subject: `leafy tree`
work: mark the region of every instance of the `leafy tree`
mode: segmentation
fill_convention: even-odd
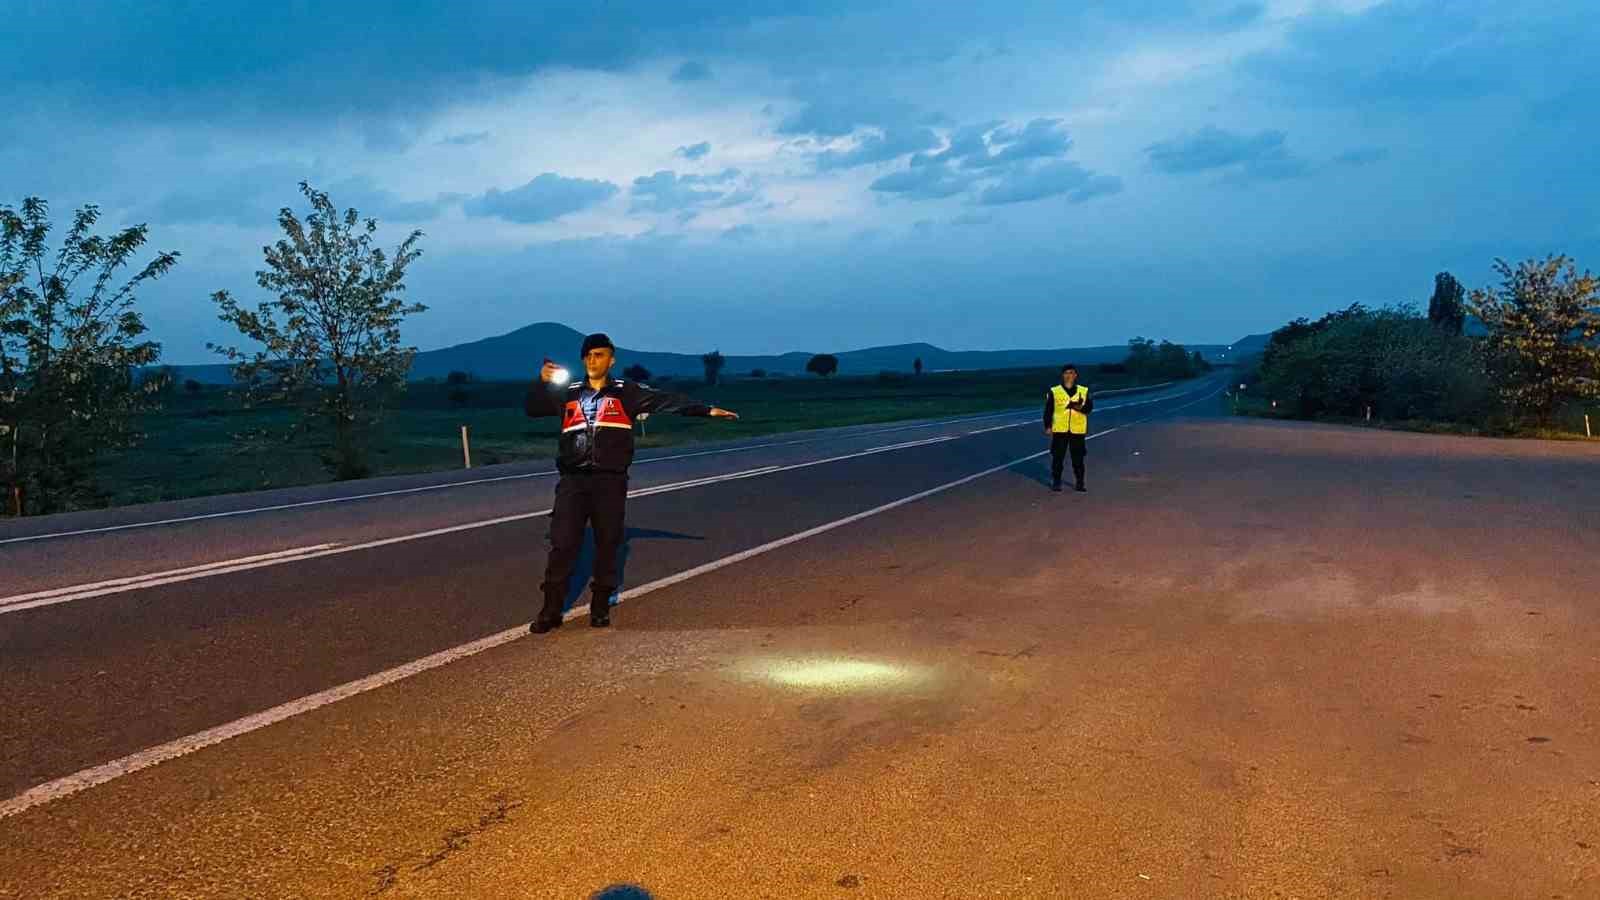
[[[753,378],[762,379],[766,378],[767,374],[766,370],[758,368],[751,370],[750,376]]]
[[[470,383],[472,379],[471,375],[467,372],[456,370],[451,370],[446,377],[446,384],[451,385],[464,385]]]
[[[640,364],[635,364],[626,368],[623,373],[627,379],[638,382],[651,380],[651,374],[647,368]]]
[[[1363,418],[1369,406],[1378,418],[1397,420],[1439,420],[1483,425],[1498,422],[1494,395],[1482,374],[1481,355],[1476,341],[1443,330],[1412,308],[1396,307],[1378,310],[1341,311],[1325,324],[1307,330],[1301,337],[1280,345],[1271,362],[1260,369],[1262,387],[1287,413],[1306,418],[1329,417]]]
[[[191,378],[184,381],[184,388],[190,395],[197,395],[201,393],[203,389],[202,383],[195,379]]]
[[[1429,320],[1438,327],[1456,335],[1463,334],[1466,311],[1463,299],[1464,287],[1449,272],[1441,272],[1436,275],[1434,292],[1430,300],[1428,315]]]
[[[915,374],[919,376],[923,373],[923,360],[919,357],[914,360],[913,366]]]
[[[338,479],[355,478],[367,475],[366,442],[381,419],[385,403],[403,388],[416,348],[401,346],[400,328],[406,315],[426,311],[425,305],[402,301],[405,273],[421,251],[415,247],[423,233],[414,230],[391,257],[373,244],[378,222],[370,217],[363,221],[353,207],[340,215],[326,195],[303,182],[299,186],[313,209],[303,222],[287,207],[277,217],[286,237],[264,250],[267,268],[256,273],[259,286],[278,295],[249,311],[224,290],[212,295],[224,321],[233,324],[244,337],[260,347],[252,352],[212,346],[234,364],[233,371],[247,405],[292,404],[302,413],[285,436],[291,438],[318,431],[331,438],[332,452],[322,458]]]
[[[725,357],[718,351],[714,351],[701,357],[705,373],[705,380],[708,385],[717,385],[720,374],[726,363]]]
[[[1194,373],[1207,372],[1211,371],[1213,367],[1203,356],[1199,350],[1193,352],[1191,359],[1191,368]]]
[[[817,354],[810,358],[805,367],[806,371],[823,377],[827,377],[837,372],[838,368],[838,359],[832,354]]]
[[[0,473],[22,499],[20,514],[50,513],[96,503],[103,498],[95,483],[95,466],[104,452],[133,446],[142,438],[134,414],[157,407],[164,384],[160,375],[140,380],[135,373],[159,360],[160,344],[142,339],[147,329],[136,307],[136,289],[171,270],[180,254],[160,252],[120,287],[111,287],[117,272],[130,263],[148,238],[146,225],[131,226],[108,237],[89,233],[99,218],[98,206],[88,205],[78,209],[59,249],[53,252],[46,246],[51,226],[47,202],[31,196],[17,209],[0,205],[0,421],[7,438]]]
[[[1579,275],[1574,264],[1565,256],[1552,256],[1542,261],[1527,260],[1514,269],[1503,260],[1496,260],[1495,270],[1503,277],[1500,289],[1472,291],[1470,309],[1490,330],[1486,343],[1490,365],[1500,394],[1516,413],[1547,425],[1565,402],[1572,400],[1595,400],[1600,396],[1600,281],[1587,271]]]

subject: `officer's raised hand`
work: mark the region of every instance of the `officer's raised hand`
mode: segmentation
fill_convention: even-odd
[[[544,383],[549,383],[553,381],[557,372],[562,368],[556,363],[546,357],[540,370],[540,380]]]
[[[740,418],[737,413],[717,407],[712,407],[708,414],[710,417],[734,419]]]

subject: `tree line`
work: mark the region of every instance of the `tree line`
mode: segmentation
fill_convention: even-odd
[[[1568,405],[1600,400],[1600,281],[1563,255],[1511,265],[1502,259],[1494,262],[1500,284],[1469,292],[1448,272],[1438,273],[1426,314],[1409,303],[1374,309],[1356,303],[1313,320],[1298,318],[1272,333],[1259,364],[1260,385],[1288,414],[1305,418],[1337,417],[1424,420],[1471,425],[1485,431],[1508,432],[1530,427],[1549,428]]]

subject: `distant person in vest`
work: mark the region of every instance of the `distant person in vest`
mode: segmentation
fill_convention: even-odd
[[[525,411],[529,417],[563,415],[556,468],[560,473],[550,520],[548,561],[542,586],[543,605],[529,630],[542,634],[561,625],[569,579],[582,542],[585,527],[592,524],[596,548],[591,584],[590,623],[593,628],[609,626],[610,598],[619,585],[618,552],[623,540],[629,466],[634,456],[633,424],[644,414],[673,411],[683,415],[737,419],[737,414],[630,380],[614,379],[609,374],[615,360],[615,347],[605,334],[591,334],[582,342],[583,378],[574,379],[548,358],[526,396]]]
[[[1093,408],[1093,401],[1086,386],[1077,383],[1078,372],[1074,365],[1068,363],[1061,371],[1061,384],[1052,387],[1046,394],[1044,410],[1044,432],[1051,439],[1052,475],[1052,491],[1061,492],[1064,458],[1070,450],[1076,492],[1084,492],[1086,442],[1088,430],[1088,416]]]

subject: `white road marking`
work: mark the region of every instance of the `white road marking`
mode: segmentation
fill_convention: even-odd
[[[69,586],[0,599],[0,615],[85,599],[342,554],[468,530],[494,526],[550,515],[551,509],[499,517],[354,544],[325,544],[293,550],[201,565],[176,570],[127,577],[99,583]],[[769,466],[638,489],[628,493],[629,498],[649,496],[777,473],[954,440],[960,435],[951,435],[893,444],[828,458],[783,466]]]
[[[170,570],[124,577],[88,584],[75,585],[0,598],[0,611],[12,611],[63,602],[85,596],[91,596],[144,586],[148,583],[168,583],[185,575],[212,574],[215,570],[267,561],[288,561],[303,555],[335,547],[337,543],[319,544]]]
[[[498,476],[343,496],[139,522],[0,539],[0,545],[29,542],[201,521],[442,490],[502,482],[555,476],[553,469],[535,472]],[[861,431],[785,441],[749,445],[638,459],[633,464],[638,465],[807,444],[830,440],[844,440],[900,431],[957,424],[1014,415],[1018,412],[1013,411],[947,419]],[[1172,383],[1099,392],[1105,394],[1158,389]]]
[[[0,820],[45,804],[275,723],[517,640],[528,634],[526,626],[519,626],[350,682],[302,698],[33,787],[0,803]],[[623,592],[618,599],[635,598],[770,551],[925,498],[1048,454],[1046,449],[851,516],[819,526]],[[1141,423],[1147,419],[1095,433],[1085,439],[1091,440]],[[587,613],[587,604],[566,612],[565,619],[575,619]],[[1214,397],[1215,393],[1171,411],[1176,412]]]

